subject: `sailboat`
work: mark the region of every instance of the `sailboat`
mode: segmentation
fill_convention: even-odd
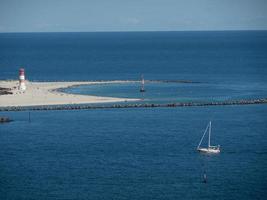
[[[211,146],[210,144],[211,132],[211,120],[208,124],[206,129],[203,135],[197,148],[198,151],[204,153],[220,153],[220,145],[215,146]],[[209,134],[208,139],[208,147],[204,148],[206,147],[200,147],[204,138],[204,137],[208,130]]]
[[[145,92],[145,88],[144,85],[145,83],[143,75],[141,77],[141,85],[140,92]]]

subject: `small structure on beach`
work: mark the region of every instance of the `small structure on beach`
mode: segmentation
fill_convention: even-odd
[[[26,90],[25,77],[25,70],[22,68],[20,68],[19,71],[19,90],[24,91]]]
[[[11,90],[11,88],[8,88],[0,87],[0,95],[4,95],[13,94]]]

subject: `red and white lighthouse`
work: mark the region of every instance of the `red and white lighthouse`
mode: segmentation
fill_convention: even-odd
[[[26,90],[25,77],[25,72],[23,68],[19,69],[19,90],[24,91]]]

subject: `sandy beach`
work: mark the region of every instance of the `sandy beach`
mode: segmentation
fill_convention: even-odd
[[[10,88],[13,94],[0,95],[0,107],[21,106],[29,106],[52,105],[76,104],[97,103],[121,102],[130,101],[136,101],[140,99],[119,98],[84,95],[69,94],[61,92],[57,89],[82,85],[97,84],[102,84],[121,83],[130,82],[128,81],[112,81],[90,82],[34,82],[26,81],[27,90],[24,92],[18,90],[19,81],[0,81],[0,87],[5,88]]]

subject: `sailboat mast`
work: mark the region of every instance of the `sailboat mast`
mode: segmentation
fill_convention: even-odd
[[[211,129],[211,122],[210,120],[209,127],[209,134],[208,147],[210,147],[210,143]]]
[[[200,146],[201,145],[205,135],[209,127],[209,124],[208,124],[201,139],[197,148],[198,150]]]

